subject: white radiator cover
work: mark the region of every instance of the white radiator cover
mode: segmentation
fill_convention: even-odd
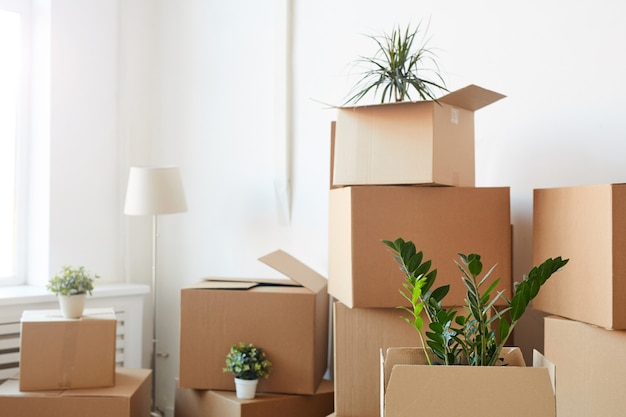
[[[144,300],[150,289],[148,285],[117,284],[98,287],[94,290],[93,296],[88,296],[86,306],[90,308],[109,307],[114,309],[117,320],[116,362],[118,367],[137,368],[142,368],[142,343]],[[20,289],[13,288],[7,289],[0,287],[0,382],[14,375],[19,371],[20,325],[20,319],[24,310],[40,310],[59,309],[58,302],[55,296],[45,292],[45,290],[24,287]]]

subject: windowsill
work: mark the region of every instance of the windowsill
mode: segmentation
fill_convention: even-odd
[[[47,291],[44,287],[24,285],[14,286],[0,287],[0,306],[51,302],[55,300],[56,296]],[[103,284],[94,288],[92,297],[99,298],[121,296],[144,295],[150,293],[150,286],[142,284],[123,284]]]

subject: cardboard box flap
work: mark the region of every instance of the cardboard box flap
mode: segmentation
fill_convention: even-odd
[[[438,99],[438,101],[469,110],[475,111],[493,103],[505,97],[506,96],[472,84],[448,94]]]
[[[547,369],[550,376],[551,384],[552,384],[553,392],[556,393],[556,382],[555,380],[556,376],[556,372],[555,365],[547,359],[539,352],[535,349],[533,349],[533,367],[538,368],[543,368]]]
[[[281,250],[277,250],[258,259],[267,265],[280,272],[289,278],[315,293],[319,293],[325,290],[327,285],[327,279],[310,268],[289,254]]]
[[[185,288],[190,289],[216,289],[239,290],[245,290],[260,286],[301,286],[300,284],[289,279],[265,278],[254,278],[206,277],[201,281],[190,285]]]

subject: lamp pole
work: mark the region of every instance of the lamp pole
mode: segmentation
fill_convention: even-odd
[[[157,215],[153,213],[153,231],[152,254],[152,283],[153,305],[153,314],[152,323],[153,325],[151,366],[152,372],[152,402],[151,417],[162,417],[163,415],[157,406],[156,395],[156,368],[157,346],[157,239],[158,235],[157,226]]]

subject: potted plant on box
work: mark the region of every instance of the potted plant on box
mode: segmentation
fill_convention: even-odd
[[[448,91],[438,68],[433,50],[427,46],[427,40],[422,37],[421,42],[418,38],[422,26],[418,24],[414,31],[408,26],[403,30],[397,25],[390,34],[384,33],[378,36],[368,36],[378,47],[376,53],[371,57],[361,57],[354,64],[362,64],[367,68],[363,73],[361,78],[353,88],[345,104],[356,103],[370,93],[376,94],[381,89],[381,103],[394,101],[399,102],[412,99],[410,93],[413,88],[421,100],[436,100],[435,95],[436,90]]]
[[[84,309],[86,294],[92,295],[94,280],[100,278],[100,276],[87,271],[83,265],[77,268],[70,266],[63,266],[60,271],[51,278],[45,288],[58,296],[62,313],[66,318],[81,318]]]
[[[261,347],[257,347],[250,343],[246,344],[241,342],[232,346],[226,357],[226,367],[222,369],[225,372],[232,372],[235,376],[235,381],[237,397],[243,399],[251,399],[255,397],[256,389],[259,377],[268,378],[272,368],[272,364],[267,358],[265,352]]]
[[[424,260],[423,252],[417,251],[413,242],[400,238],[394,241],[383,241],[391,250],[405,277],[405,281],[400,291],[411,307],[399,306],[409,315],[402,317],[418,331],[423,346],[428,346],[425,356],[428,364],[488,366],[498,365],[501,361],[501,352],[516,325],[545,282],[568,262],[560,257],[547,259],[540,265],[532,268],[522,281],[515,284],[515,290],[511,300],[505,298],[502,291],[497,291],[499,278],[487,285],[487,281],[495,266],[482,275],[483,267],[480,256],[476,254],[467,255],[459,254],[460,260],[456,262],[462,274],[462,282],[466,289],[464,314],[455,306],[445,308],[443,302],[449,290],[449,285],[434,288],[437,273],[437,269],[431,269],[431,260]],[[428,329],[422,334],[424,323],[423,312],[428,320]],[[505,308],[496,308],[497,300],[504,300]]]

